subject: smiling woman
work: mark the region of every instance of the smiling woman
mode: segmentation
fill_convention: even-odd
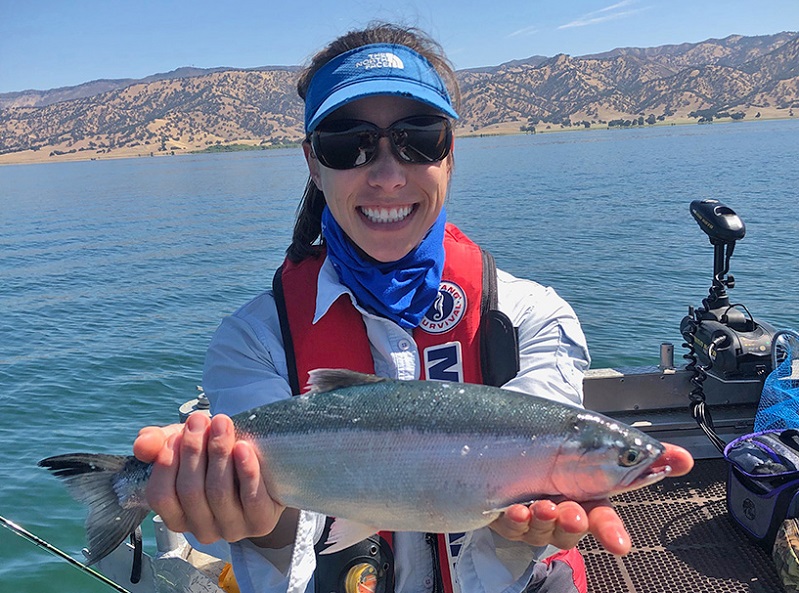
[[[348,81],[344,75],[347,67],[358,63],[358,48],[369,45],[388,44],[402,55],[411,56],[408,67],[415,67],[413,75],[425,81],[424,102],[409,100],[416,105],[405,108],[424,114],[439,112],[447,116],[457,118],[456,107],[461,97],[453,68],[445,57],[441,48],[434,40],[413,30],[396,27],[376,27],[359,31],[355,31],[336,40],[315,56],[307,69],[302,72],[297,85],[298,93],[306,102],[306,130],[316,152],[324,151],[326,133],[336,131],[336,121],[344,118],[346,111],[342,109],[319,128],[320,120],[330,114],[332,101],[338,96],[342,101],[339,107],[346,107],[347,103],[359,97],[348,95]],[[322,236],[321,219],[325,204],[324,194],[311,175],[302,199],[292,242],[287,253],[291,261],[298,261],[317,251],[314,245]],[[364,84],[371,84],[376,91],[370,95],[401,97],[409,86],[414,86],[417,96],[420,88],[414,81],[399,56],[395,59],[385,57],[392,52],[381,51],[382,61],[388,65],[402,64],[402,68],[364,68],[360,72],[373,79],[362,80]],[[437,162],[446,157],[451,147],[451,130],[440,146],[420,162]],[[390,72],[391,93],[384,87],[379,87],[381,74],[385,85],[386,72]],[[319,161],[328,167],[346,169],[343,164]],[[347,83],[345,87],[335,94],[329,92],[338,83]],[[387,138],[394,143],[399,136],[393,134]],[[376,144],[370,159],[378,152]],[[327,76],[327,87],[320,82]],[[379,63],[373,58],[369,64],[374,65]],[[317,82],[315,89],[311,86],[315,78]],[[363,98],[371,94],[361,91]],[[406,162],[401,151],[396,152]],[[314,76],[321,71],[320,79]],[[357,157],[350,167],[358,162]]]
[[[315,368],[342,368],[404,381],[417,379],[492,384],[577,406],[582,403],[582,378],[590,362],[584,336],[573,310],[553,290],[495,269],[493,258],[447,220],[445,205],[453,168],[452,120],[458,117],[452,96],[458,97],[453,72],[438,45],[420,31],[379,24],[342,36],[316,55],[301,76],[297,90],[306,103],[303,151],[309,175],[285,262],[276,272],[273,286],[222,322],[208,350],[202,382],[215,418],[191,415],[186,425],[143,429],[133,448],[139,460],[154,463],[147,489],[148,503],[173,531],[189,532],[202,543],[226,539],[242,591],[343,590],[353,563],[369,563],[381,591],[401,593],[423,591],[536,591],[554,593],[585,592],[584,560],[573,546],[590,531],[611,553],[625,553],[631,544],[622,523],[607,501],[511,504],[488,525],[460,534],[411,532],[383,533],[378,515],[372,529],[360,526],[362,542],[333,554],[324,554],[325,515],[286,507],[278,492],[270,491],[270,467],[260,468],[258,444],[238,437],[228,416],[299,395]],[[510,368],[500,378],[486,353],[497,346],[487,328],[489,316],[511,329]],[[666,446],[652,470],[679,476],[690,469],[691,457],[682,449]],[[399,483],[386,497],[396,514],[404,503]],[[524,459],[516,459],[512,473],[522,472]],[[300,445],[312,457],[314,444],[305,441]]]

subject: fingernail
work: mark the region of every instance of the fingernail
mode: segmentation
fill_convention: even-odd
[[[229,432],[229,423],[219,420],[212,419],[211,424],[211,437],[219,437],[226,436]]]
[[[188,428],[190,432],[195,433],[202,432],[205,428],[205,423],[201,417],[197,414],[191,414],[188,418],[186,423]]]

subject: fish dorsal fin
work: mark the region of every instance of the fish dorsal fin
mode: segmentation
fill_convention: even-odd
[[[374,375],[357,372],[345,369],[314,369],[309,372],[308,390],[310,394],[330,391],[334,389],[343,388],[359,385],[382,382],[388,380]]]

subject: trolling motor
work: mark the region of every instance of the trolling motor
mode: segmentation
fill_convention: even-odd
[[[699,361],[705,366],[709,366],[708,372],[721,380],[765,377],[771,370],[771,339],[776,330],[769,324],[756,321],[743,304],[731,304],[726,290],[734,288],[735,278],[729,273],[730,261],[736,242],[745,236],[745,225],[739,216],[729,207],[716,200],[692,201],[690,208],[691,213],[714,247],[714,275],[708,296],[702,302],[702,307],[689,309],[689,314],[681,321],[681,333],[693,347]]]
[[[743,304],[731,304],[727,291],[735,286],[734,277],[729,273],[730,261],[736,242],[745,236],[745,225],[739,216],[730,208],[717,200],[698,200],[691,202],[690,212],[714,247],[714,263],[713,280],[708,294],[699,308],[689,307],[688,315],[681,321],[680,330],[689,353],[683,357],[689,361],[685,368],[693,372],[691,397],[691,410],[694,417],[716,447],[723,451],[724,442],[715,434],[709,412],[705,409],[705,399],[702,385],[709,375],[722,382],[756,378],[763,380],[772,369],[771,358],[771,342],[776,329],[767,323],[756,321]]]

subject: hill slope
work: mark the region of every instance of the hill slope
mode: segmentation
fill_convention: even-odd
[[[711,120],[718,118],[790,117],[799,106],[799,34],[786,32],[768,36],[752,37],[733,36],[696,43],[646,48],[622,48],[601,54],[573,57],[563,54],[548,58],[536,56],[496,66],[457,72],[463,95],[457,131],[461,134],[557,129],[579,125],[641,125],[665,121]],[[172,153],[235,144],[269,146],[302,140],[302,106],[294,88],[297,68],[268,67],[246,70],[220,68],[209,70],[185,68],[139,80],[94,81],[73,88],[0,94],[0,155],[36,151],[53,156],[68,154],[86,156]]]

